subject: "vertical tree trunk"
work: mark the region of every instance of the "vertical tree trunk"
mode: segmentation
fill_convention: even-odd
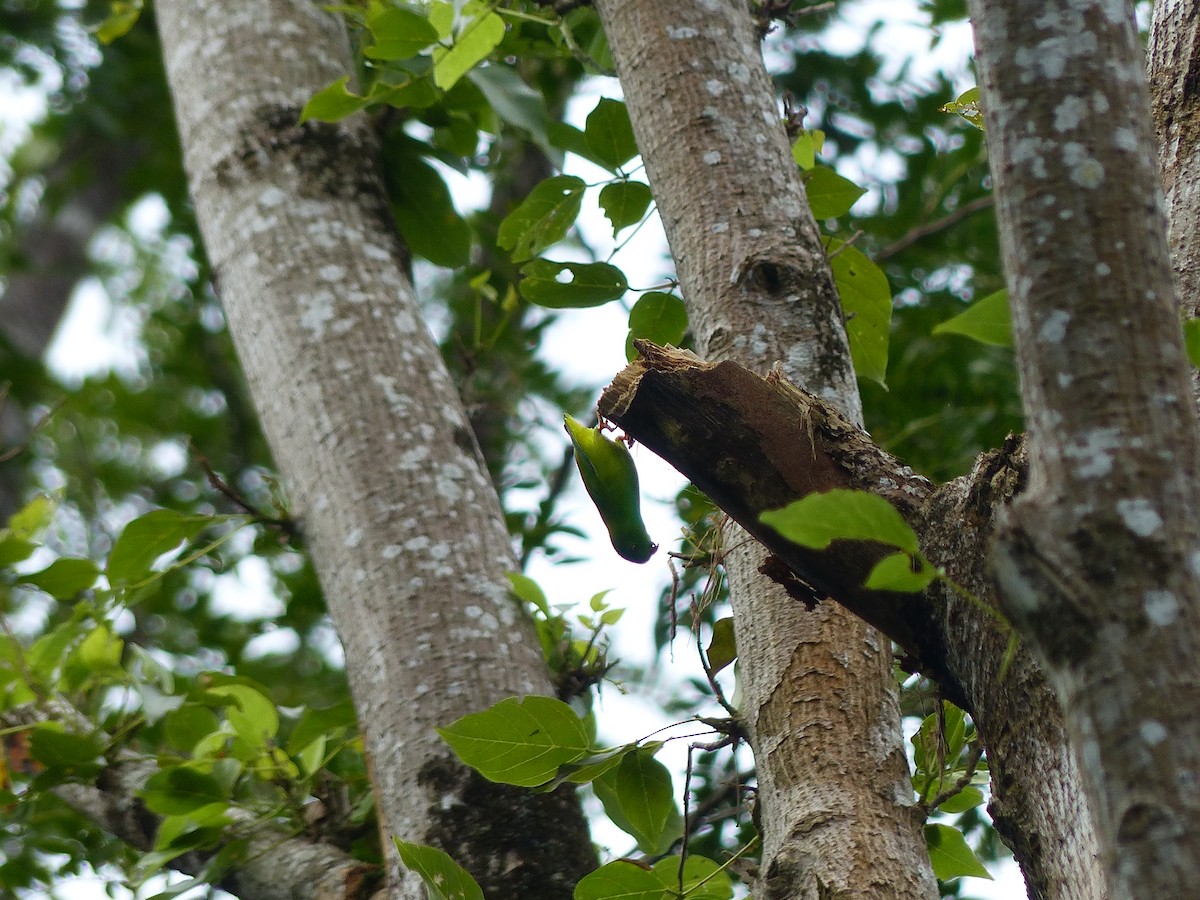
[[[667,233],[698,348],[706,358],[735,360],[762,372],[780,359],[789,378],[819,394],[861,425],[861,410],[836,294],[824,252],[788,147],[747,5],[739,0],[597,0],[656,201]],[[824,603],[811,613],[758,571],[765,553],[739,531],[728,536],[726,557],[744,691],[743,713],[756,759],[764,850],[760,898],[844,896],[936,897],[902,745],[890,642],[835,604]]]
[[[197,215],[252,395],[299,517],[341,639],[372,775],[394,897],[421,897],[425,889],[400,871],[389,837],[442,846],[474,874],[490,897],[564,898],[596,861],[573,793],[536,794],[485,782],[459,765],[432,729],[511,695],[552,692],[536,639],[506,590],[505,570],[513,566],[511,549],[496,496],[443,363],[419,315],[385,197],[373,167],[377,155],[370,130],[361,115],[335,125],[297,124],[300,109],[311,94],[353,68],[344,34],[336,18],[303,0],[255,3],[166,0],[158,5],[161,33]]]
[[[1030,483],[998,539],[995,565],[1003,606],[1041,658],[1065,713],[1106,858],[1113,897],[1190,898],[1200,873],[1200,844],[1193,832],[1200,805],[1200,723],[1193,714],[1200,698],[1200,538],[1196,415],[1180,338],[1151,133],[1145,75],[1132,9],[1125,3],[972,0],[1001,235],[1030,442]]]

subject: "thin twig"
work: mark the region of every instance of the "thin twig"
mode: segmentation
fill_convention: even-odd
[[[990,194],[967,202],[940,219],[916,226],[895,242],[874,254],[874,261],[878,263],[898,254],[923,239],[953,226],[972,215],[993,206],[994,200]]]

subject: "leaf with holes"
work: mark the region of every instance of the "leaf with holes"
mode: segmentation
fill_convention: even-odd
[[[549,308],[585,308],[599,306],[620,298],[628,288],[627,280],[621,270],[607,263],[565,263],[539,259],[529,263],[522,268],[521,294],[532,303]]]
[[[503,248],[510,251],[514,262],[530,259],[546,248],[563,239],[578,217],[586,184],[576,176],[554,176],[541,181],[522,202],[502,221],[498,231],[497,242]]]

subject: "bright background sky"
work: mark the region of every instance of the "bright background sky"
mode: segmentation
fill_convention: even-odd
[[[597,514],[576,479],[563,501],[560,516],[588,532],[587,540],[561,539],[568,552],[591,558],[569,565],[552,565],[536,557],[527,573],[542,585],[552,603],[586,602],[592,594],[609,588],[608,602],[627,611],[614,632],[613,656],[646,667],[655,661],[651,638],[659,591],[669,580],[664,551],[643,567],[627,563],[612,551]],[[68,380],[128,364],[137,335],[134,321],[117,314],[97,282],[79,288],[47,356],[53,369]],[[548,333],[539,353],[550,363],[598,390],[623,366],[627,310],[615,304],[593,310],[565,311]],[[928,47],[929,32],[915,0],[872,0],[845,5],[828,35],[830,50],[858,51],[877,19],[888,23],[872,35],[875,46],[890,53],[895,72],[913,52]],[[684,479],[650,452],[635,446],[634,451],[642,483],[645,515],[650,533],[661,544],[669,544],[679,531],[673,500]],[[607,685],[598,700],[602,737],[614,743],[636,739],[665,724],[661,710],[644,688],[626,693]],[[276,601],[267,595],[270,581],[265,565],[251,558],[219,581],[218,604],[233,614],[263,615]],[[638,288],[661,283],[671,272],[661,228],[655,219],[613,260]],[[966,64],[970,54],[970,29],[964,25],[947,29],[937,48],[910,60],[910,78],[919,79],[940,70],[955,79],[957,92],[974,84]],[[1021,877],[1010,860],[993,868],[997,881],[970,880],[967,893],[983,900],[1015,900],[1026,896]],[[670,692],[672,684],[697,673],[694,644],[683,633],[675,646],[675,663],[667,663],[653,692]],[[5,106],[0,152],[21,137],[21,121],[38,115],[40,98],[31,95]],[[469,179],[444,169],[461,211],[481,203],[488,187],[482,176]],[[590,195],[579,224],[590,246],[610,246],[611,229]],[[56,886],[53,896],[65,900],[98,900],[106,895],[100,877],[74,879]],[[893,164],[886,153],[876,156],[861,154],[844,173],[868,187]],[[619,90],[614,81],[598,81],[573,102],[568,115],[580,127],[599,97]],[[136,212],[134,226],[155,234],[166,224],[163,205],[148,201]],[[631,850],[632,841],[605,821],[596,831],[595,839],[618,855]],[[681,790],[686,743],[674,742],[660,754],[676,773],[676,785]],[[602,180],[606,173],[571,155],[566,170],[591,182]],[[161,881],[139,893],[142,898],[162,889]],[[562,435],[547,433],[546,440],[561,448]],[[859,203],[868,207],[879,195],[870,191]],[[132,898],[132,894],[118,890],[117,898]],[[259,649],[270,653],[270,640]]]

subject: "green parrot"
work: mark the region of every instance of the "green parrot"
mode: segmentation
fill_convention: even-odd
[[[589,428],[568,415],[564,415],[565,428],[573,444],[575,459],[585,487],[602,517],[614,548],[619,555],[633,563],[647,562],[657,549],[647,533],[641,516],[638,476],[630,452],[626,446],[605,436],[599,427]]]

